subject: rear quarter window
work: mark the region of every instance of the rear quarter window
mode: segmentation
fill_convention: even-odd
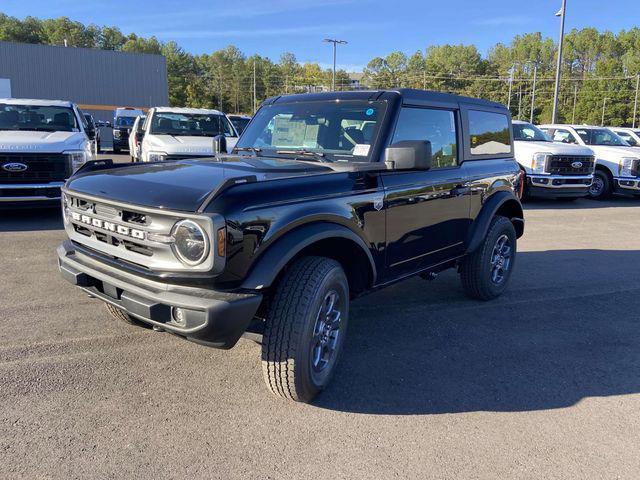
[[[474,110],[468,110],[469,128],[470,153],[477,156],[488,155],[501,155],[511,153],[511,139],[509,129],[509,121],[508,116],[504,114]]]

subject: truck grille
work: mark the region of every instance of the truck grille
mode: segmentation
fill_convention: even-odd
[[[65,180],[71,176],[70,166],[68,161],[66,155],[57,153],[0,153],[0,181],[6,183],[32,183],[36,181],[40,182],[61,181]],[[27,168],[21,171],[8,171],[1,167],[5,165],[15,163],[26,165]]]
[[[636,177],[640,177],[640,160],[636,160],[632,162],[631,175]]]
[[[547,165],[547,172],[554,175],[588,175],[593,173],[594,167],[594,157],[590,156],[553,155]],[[579,163],[580,163],[580,166],[573,166]]]
[[[210,219],[206,217],[193,218],[193,215],[166,212],[160,210],[119,204],[98,200],[67,192],[64,196],[64,215],[66,232],[71,240],[94,250],[139,266],[154,270],[165,270],[178,271],[187,269],[204,270],[211,267],[211,263],[206,261],[196,267],[188,267],[181,263],[173,252],[171,232],[176,222],[185,218],[191,218],[201,224],[207,231],[211,232]]]

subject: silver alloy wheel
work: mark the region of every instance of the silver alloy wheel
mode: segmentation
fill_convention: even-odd
[[[601,177],[596,175],[593,179],[591,186],[589,188],[589,194],[594,197],[598,197],[599,196],[603,193],[604,189],[604,182],[602,178]]]
[[[336,291],[332,290],[326,294],[318,313],[313,332],[311,354],[311,363],[312,371],[316,373],[320,373],[324,371],[333,359],[340,334],[341,313],[341,297]]]
[[[506,234],[502,234],[497,240],[494,246],[491,258],[491,280],[494,284],[499,285],[504,282],[512,262],[512,256],[513,250],[511,246],[511,242],[509,238]]]

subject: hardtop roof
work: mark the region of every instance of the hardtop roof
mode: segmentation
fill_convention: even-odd
[[[65,107],[69,108],[73,106],[73,103],[69,101],[59,100],[33,99],[7,98],[0,98],[0,103],[12,105],[19,105],[42,106],[48,106]]]

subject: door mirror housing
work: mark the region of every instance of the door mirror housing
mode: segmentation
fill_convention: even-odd
[[[226,137],[223,135],[216,135],[213,139],[213,151],[214,155],[222,154],[226,154],[227,152],[227,144]]]
[[[388,169],[399,170],[430,170],[432,163],[432,155],[431,142],[419,140],[408,140],[398,142],[387,147],[384,154],[384,161]]]
[[[86,129],[86,133],[87,137],[91,140],[95,140],[96,136],[96,130],[93,126],[89,125]]]

